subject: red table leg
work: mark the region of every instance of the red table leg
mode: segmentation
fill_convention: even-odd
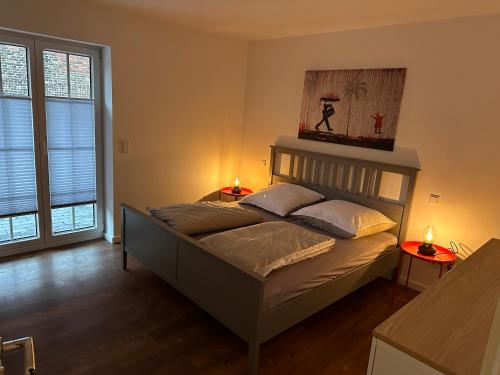
[[[394,303],[395,299],[399,282],[399,278],[400,278],[402,262],[404,254],[403,250],[402,252],[401,250],[397,268],[395,273],[394,280],[393,298],[392,299]]]
[[[440,269],[439,278],[441,278],[443,273],[444,263],[440,263]]]
[[[410,256],[410,260],[408,269],[406,281],[405,285],[405,289],[407,289],[408,285],[409,278],[412,266],[413,256]]]

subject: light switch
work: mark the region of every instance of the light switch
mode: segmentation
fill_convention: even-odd
[[[123,154],[127,154],[130,153],[130,139],[125,139],[121,141],[121,151]]]
[[[267,164],[267,160],[266,159],[262,159],[261,161],[263,166],[266,166]]]
[[[434,205],[438,205],[440,200],[440,195],[438,194],[431,193],[429,197],[429,203]]]

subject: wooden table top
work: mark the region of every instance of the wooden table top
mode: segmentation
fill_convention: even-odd
[[[484,245],[455,268],[384,322],[374,330],[374,336],[436,369],[446,374],[460,375],[464,374],[479,374],[482,364],[495,312],[497,302],[500,296],[500,239],[492,239]]]

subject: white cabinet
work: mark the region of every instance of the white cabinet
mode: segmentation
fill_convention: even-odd
[[[460,264],[385,321],[374,330],[368,375],[438,375],[443,374],[468,375],[500,375],[500,313],[492,326],[500,294],[500,240],[492,239],[471,255]]]
[[[444,374],[417,360],[413,357],[397,349],[374,337],[373,336],[370,355],[370,359],[367,371],[367,375],[442,375]]]

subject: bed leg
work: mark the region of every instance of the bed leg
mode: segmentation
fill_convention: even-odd
[[[250,342],[249,344],[248,357],[248,373],[251,375],[257,375],[258,373],[258,366],[259,358],[260,344],[256,342]]]
[[[121,241],[122,261],[122,268],[123,270],[127,270],[127,253],[125,249],[125,224],[126,216],[125,211],[126,213],[125,207],[122,207],[121,210]]]
[[[122,268],[123,270],[127,270],[127,252],[123,250],[122,251]]]

